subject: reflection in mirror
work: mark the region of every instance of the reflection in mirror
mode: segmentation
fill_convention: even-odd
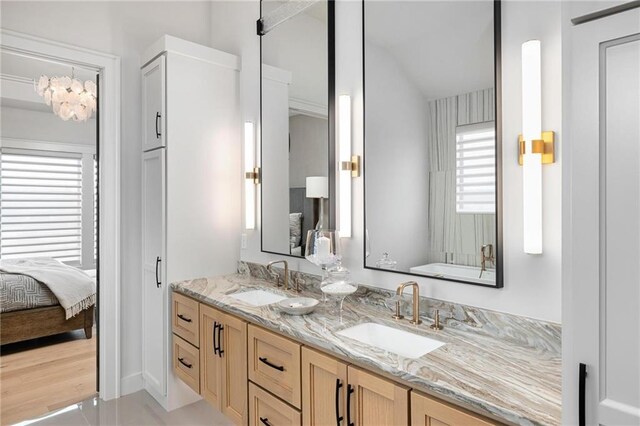
[[[498,136],[496,130],[495,47],[499,41],[499,22],[494,22],[494,1],[368,1],[364,2],[365,152],[366,267],[381,269],[490,286],[502,286],[499,261],[496,212],[500,197],[496,185]]]
[[[286,19],[282,19],[283,14],[292,13],[290,6],[295,2],[262,0],[262,15],[265,22],[280,22],[261,37],[262,61],[262,99],[261,103],[262,141],[262,251],[297,256],[304,256],[307,231],[318,226],[327,228],[329,219],[329,153],[328,28],[327,1],[303,2],[307,7]]]

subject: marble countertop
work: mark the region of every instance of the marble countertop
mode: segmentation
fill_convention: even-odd
[[[346,299],[342,317],[329,313],[332,307],[321,303],[313,314],[302,316],[291,316],[281,312],[276,305],[256,307],[241,302],[227,295],[256,288],[267,288],[271,291],[292,297],[306,296],[321,300],[322,296],[316,288],[307,289],[301,293],[286,292],[278,288],[271,282],[241,274],[235,274],[220,277],[196,279],[171,284],[176,291],[299,341],[311,345],[398,380],[417,390],[425,392],[509,423],[524,425],[558,425],[561,421],[561,361],[559,333],[545,331],[550,327],[539,327],[531,320],[514,321],[503,324],[493,324],[494,328],[501,327],[502,338],[487,332],[475,332],[467,327],[445,326],[444,330],[436,331],[429,328],[431,321],[424,319],[423,325],[413,326],[407,320],[396,321],[391,318],[392,311],[382,305],[357,294]],[[445,345],[417,359],[409,359],[338,335],[337,331],[365,322],[380,323],[439,340]]]

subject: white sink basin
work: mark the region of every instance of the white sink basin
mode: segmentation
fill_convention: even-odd
[[[263,306],[271,304],[276,303],[282,300],[287,299],[287,297],[278,294],[263,290],[257,289],[258,290],[253,290],[231,294],[230,297],[250,305],[255,306]]]
[[[444,345],[444,343],[434,339],[429,338],[384,325],[373,323],[363,323],[338,332],[338,335],[350,338],[371,346],[391,352],[404,357],[414,359],[419,358],[432,351]]]

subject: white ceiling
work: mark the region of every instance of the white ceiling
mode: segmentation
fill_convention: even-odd
[[[493,29],[493,1],[366,1],[365,6],[365,24],[366,42],[372,43],[385,50],[398,64],[404,71],[406,75],[427,99],[436,99],[487,88],[494,86]],[[367,71],[376,64],[367,63]]]

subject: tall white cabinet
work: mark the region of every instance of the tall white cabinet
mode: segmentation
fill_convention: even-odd
[[[143,54],[141,74],[142,82],[142,258],[142,372],[144,387],[168,411],[197,400],[199,396],[174,376],[170,364],[170,282],[235,272],[238,258],[240,235],[241,152],[238,74],[240,61],[236,56],[165,35]]]
[[[571,65],[567,101],[569,140],[563,147],[564,188],[563,223],[563,424],[594,425],[640,425],[640,112],[640,7],[570,26],[567,32]],[[567,2],[568,16],[572,18],[609,8],[612,3]]]

